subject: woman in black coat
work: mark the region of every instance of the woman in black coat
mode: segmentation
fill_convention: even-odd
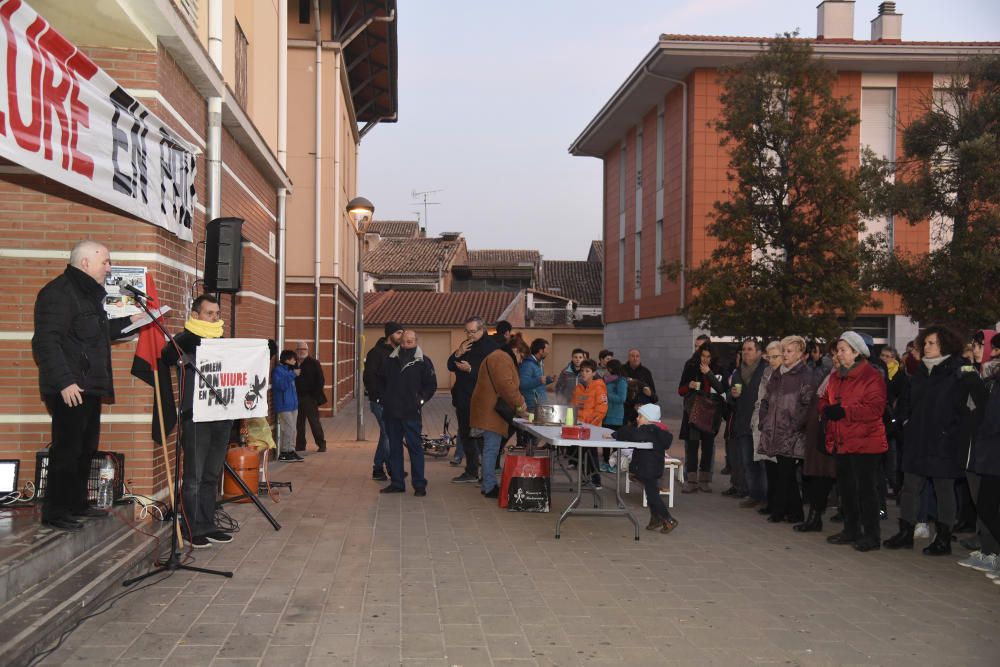
[[[728,390],[718,369],[716,354],[709,343],[703,343],[685,365],[677,392],[684,398],[684,410],[679,437],[685,441],[685,481],[681,493],[691,493],[696,491],[711,492],[711,486],[715,438],[721,425],[725,406],[722,397]],[[691,423],[690,416],[697,400],[714,407],[711,429],[702,430]],[[699,461],[699,448],[701,456]]]
[[[922,551],[926,555],[945,555],[951,553],[951,533],[956,514],[955,481],[964,476],[975,425],[972,406],[983,404],[983,385],[978,373],[961,357],[965,342],[958,334],[943,326],[930,326],[919,335],[916,346],[922,353],[921,361],[897,405],[898,419],[903,422],[905,447],[902,458],[902,467],[904,475],[898,533],[882,543],[886,548],[913,548],[914,527],[921,493],[928,482],[933,483],[938,503],[937,533],[933,542]]]

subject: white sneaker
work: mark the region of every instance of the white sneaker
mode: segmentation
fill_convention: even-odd
[[[1000,573],[1000,554],[991,554],[983,557],[983,563],[981,568],[976,568],[983,572],[992,573]]]
[[[996,583],[1000,583],[1000,572],[987,572],[986,574],[987,578],[992,579]]]
[[[914,532],[914,538],[922,539],[931,537],[930,529],[928,523],[917,523]]]
[[[957,562],[958,565],[979,570],[985,556],[979,549],[970,553],[968,557]],[[989,570],[980,570],[984,572]]]

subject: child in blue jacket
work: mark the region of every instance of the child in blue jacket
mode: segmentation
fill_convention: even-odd
[[[285,350],[280,353],[279,361],[272,374],[272,399],[279,426],[279,461],[300,462],[305,461],[295,450],[296,428],[298,405],[298,398],[294,379],[299,375],[296,353],[292,350]]]

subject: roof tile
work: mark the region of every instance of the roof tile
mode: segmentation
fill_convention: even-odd
[[[447,240],[439,238],[386,238],[364,256],[364,268],[366,272],[379,276],[398,274],[436,274],[439,269],[439,262],[443,261],[443,270],[448,270],[457,252],[465,246],[465,239]]]
[[[383,238],[418,238],[420,235],[420,229],[417,221],[400,220],[376,220],[371,223],[368,229],[368,232],[377,234]]]
[[[540,253],[536,250],[512,249],[487,249],[483,250],[469,250],[468,255],[468,265],[483,266],[509,266],[524,263],[538,264],[540,260]]]
[[[488,325],[494,323],[518,295],[514,292],[461,292],[451,293],[429,292],[402,292],[389,291],[374,293],[379,297],[369,300],[370,293],[366,294],[364,318],[366,324],[383,324],[392,321],[408,326],[454,326],[463,324],[470,316],[481,316]]]
[[[602,286],[602,266],[599,262],[547,260],[543,262],[541,285],[540,289],[573,299],[581,305],[590,306],[596,306],[601,304]]]

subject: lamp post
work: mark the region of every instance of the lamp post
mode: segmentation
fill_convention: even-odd
[[[362,378],[363,349],[362,344],[364,320],[363,316],[364,302],[364,278],[363,265],[364,237],[371,222],[374,211],[374,205],[364,197],[355,197],[347,205],[347,212],[355,226],[358,244],[357,251],[357,269],[358,273],[356,313],[355,352],[355,390],[357,409],[356,425],[357,429],[356,438],[359,442],[365,439],[365,433],[363,411],[363,396],[364,392]],[[334,372],[336,378],[336,368]]]

